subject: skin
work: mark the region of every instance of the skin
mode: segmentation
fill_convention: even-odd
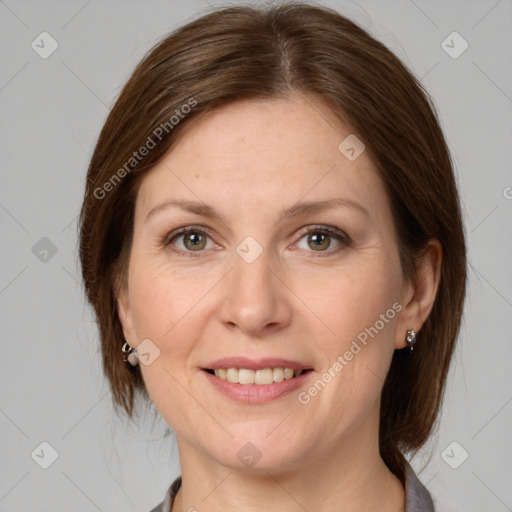
[[[384,511],[397,512],[404,509],[404,488],[380,458],[378,444],[380,393],[395,349],[404,348],[407,329],[420,330],[433,305],[439,281],[441,247],[433,238],[418,270],[420,283],[415,286],[403,279],[389,201],[382,182],[365,151],[351,162],[337,149],[341,141],[351,133],[324,104],[311,98],[291,96],[284,99],[240,101],[223,107],[188,126],[176,146],[144,177],[136,199],[134,233],[128,272],[128,288],[118,292],[118,311],[126,339],[133,348],[148,337],[161,352],[149,366],[141,365],[142,376],[156,408],[177,434],[183,484],[172,510],[261,510],[266,506],[275,511],[338,511],[342,502],[344,512]],[[228,356],[281,357],[308,363],[313,370],[299,391],[307,390],[349,347],[358,334],[374,324],[396,301],[403,307],[307,405],[299,403],[296,391],[265,404],[240,404],[218,393],[199,369],[215,359]],[[361,203],[367,214],[347,206],[291,218],[281,217],[280,211],[299,202],[323,200],[342,196]],[[163,209],[145,220],[150,209],[170,198],[206,202],[225,216],[225,222],[172,208]],[[353,241],[347,246],[333,235],[317,248],[300,229],[311,227],[311,235],[318,234],[317,225],[337,227]],[[183,234],[171,241],[165,236],[187,225],[211,229],[199,252]],[[264,251],[250,264],[238,255],[235,249],[248,235],[254,238]],[[255,465],[247,468],[236,455],[250,441],[262,455]]]

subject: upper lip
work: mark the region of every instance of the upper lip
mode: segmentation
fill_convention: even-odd
[[[289,368],[297,371],[302,370],[311,369],[311,366],[301,362],[280,358],[268,358],[252,359],[245,357],[227,357],[218,359],[207,364],[203,369],[229,369],[227,368],[250,369],[257,370],[267,368],[276,368],[280,367],[285,368]]]

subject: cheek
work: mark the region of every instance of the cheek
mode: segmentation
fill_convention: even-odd
[[[187,361],[195,345],[197,324],[193,321],[194,315],[190,314],[204,293],[205,283],[194,283],[195,279],[180,277],[172,269],[163,269],[161,265],[155,266],[153,262],[134,259],[131,285],[132,289],[131,296],[135,330],[139,341],[148,338],[160,349],[160,355],[149,366],[141,365],[141,372],[148,393],[154,405],[164,419],[174,427],[184,421],[175,411],[184,411],[188,395],[184,390],[190,387],[189,376],[187,372]]]
[[[167,402],[179,394],[176,389],[177,383],[173,378],[177,378],[182,385],[189,386],[191,377],[188,366],[190,356],[201,337],[201,331],[206,318],[201,316],[201,307],[207,299],[208,290],[214,291],[218,278],[212,271],[201,274],[191,269],[173,268],[164,259],[145,255],[143,251],[133,251],[130,270],[130,298],[136,335],[139,342],[145,339],[150,339],[160,351],[160,356],[149,366],[141,365],[141,371],[149,393],[158,408],[163,398]]]
[[[392,344],[394,325],[397,313],[393,306],[400,296],[401,279],[395,263],[389,259],[381,258],[372,258],[370,262],[362,262],[342,268],[337,272],[310,279],[306,283],[297,282],[294,288],[297,294],[314,313],[313,321],[317,326],[315,330],[319,336],[317,340],[319,351],[328,354],[330,359],[349,349],[352,340],[360,339],[364,343],[365,334],[370,339],[386,340]]]
[[[347,432],[357,427],[370,411],[376,412],[376,407],[394,351],[394,335],[397,312],[401,305],[394,298],[399,296],[397,292],[399,282],[391,272],[376,272],[375,265],[370,273],[353,271],[350,277],[341,277],[335,282],[330,284],[324,295],[318,294],[317,311],[323,322],[335,333],[328,331],[324,335],[316,337],[316,352],[322,354],[322,366],[317,379],[301,398],[305,411],[311,411],[309,429],[323,429],[326,437],[335,440],[341,431]]]
[[[130,294],[135,326],[139,339],[150,338],[158,344],[173,337],[174,330],[179,327],[178,323],[185,317],[204,294],[206,283],[191,273],[180,272],[166,264],[165,258],[146,255],[142,251],[138,252],[134,251],[130,269]]]
[[[316,300],[311,294],[309,300],[318,307],[315,311],[329,329],[321,336],[316,337],[316,352],[322,354],[322,368],[318,375],[326,384],[318,383],[317,388],[307,391],[318,412],[318,420],[329,424],[334,436],[340,428],[347,429],[356,424],[368,413],[379,398],[394,351],[394,343],[396,319],[401,306],[398,300],[401,281],[398,263],[391,258],[385,258],[381,256],[370,263],[350,266],[350,272],[341,272],[336,280],[325,281],[324,293],[317,293]],[[338,421],[331,424],[320,414],[324,409]]]

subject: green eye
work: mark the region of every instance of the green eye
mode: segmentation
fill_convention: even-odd
[[[311,229],[303,235],[301,239],[307,237],[306,243],[308,248],[314,252],[321,253],[327,252],[329,254],[335,253],[344,248],[349,246],[351,242],[348,236],[339,230],[326,226],[321,226]],[[331,250],[328,250],[332,244],[333,239],[338,242],[338,247]]]
[[[184,248],[179,248],[180,251],[187,252],[200,252],[206,248],[208,238],[208,233],[202,229],[191,227],[185,228],[176,233],[168,242],[168,244],[174,244],[175,241],[181,238],[184,239],[182,243]]]
[[[302,249],[309,252],[326,253],[326,256],[336,253],[351,245],[351,239],[343,232],[335,228],[328,226],[314,226],[307,231],[302,231],[301,240],[307,237],[307,247]],[[209,248],[208,241],[211,241],[212,245],[215,246],[209,235],[209,231],[204,228],[189,226],[178,231],[172,234],[164,240],[164,245],[173,245],[178,253],[189,256],[200,256],[200,253]],[[330,249],[333,240],[337,241],[338,245],[335,249]],[[182,239],[181,247],[176,246],[176,241]]]

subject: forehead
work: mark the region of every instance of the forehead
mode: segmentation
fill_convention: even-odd
[[[191,123],[182,134],[173,149],[143,178],[137,199],[137,211],[144,215],[159,202],[172,198],[200,201],[217,206],[221,209],[227,205],[237,206],[237,210],[250,209],[247,213],[260,213],[264,210],[281,210],[284,204],[293,204],[301,200],[307,201],[322,200],[343,196],[358,202],[377,215],[387,201],[382,182],[365,151],[352,162],[338,147],[351,134],[350,128],[344,125],[325,104],[310,98],[291,97],[282,99],[241,101],[224,106]]]

